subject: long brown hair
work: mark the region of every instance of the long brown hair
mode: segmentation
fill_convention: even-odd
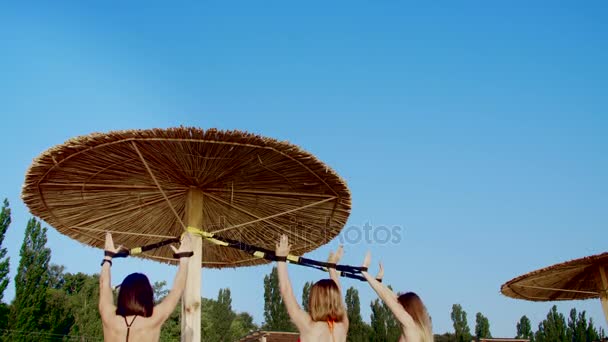
[[[408,292],[400,295],[399,294],[398,301],[412,318],[416,324],[420,327],[426,337],[426,340],[432,341],[433,336],[432,333],[432,324],[427,310],[425,306],[420,298],[416,293],[412,292]]]
[[[309,299],[309,311],[312,321],[330,321],[339,322],[343,321],[346,314],[344,306],[339,289],[335,282],[331,279],[323,279],[314,284],[311,288]]]
[[[148,317],[152,316],[154,304],[154,297],[152,288],[148,279],[144,274],[138,273],[132,273],[125,278],[120,286],[117,302],[116,314],[122,316],[140,315],[138,316]]]

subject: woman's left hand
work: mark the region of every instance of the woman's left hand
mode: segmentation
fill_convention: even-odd
[[[280,239],[278,244],[277,242],[276,246],[275,255],[279,257],[285,257],[289,254],[291,246],[288,241],[288,239],[287,235],[283,234]]]
[[[379,270],[376,276],[376,278],[378,281],[382,281],[384,274],[384,270],[383,265],[380,261],[379,266]]]
[[[174,253],[184,253],[191,252],[193,251],[192,244],[192,240],[191,233],[186,233],[188,234],[184,234],[180,241],[180,245],[179,248],[175,248],[172,244],[170,246]]]
[[[110,232],[107,232],[106,234],[104,250],[110,252],[114,253],[118,253],[122,248],[122,246],[120,246],[117,248],[115,248],[112,236]]]

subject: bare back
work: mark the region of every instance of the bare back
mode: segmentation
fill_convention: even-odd
[[[151,341],[159,341],[160,333],[162,324],[158,324],[158,320],[151,317],[133,316],[127,316],[126,319],[127,323],[132,323],[130,328],[128,329],[123,316],[116,315],[112,318],[103,322],[104,342],[127,342],[127,331],[128,333],[128,342]]]
[[[399,337],[399,342],[420,342],[424,341],[423,336],[424,338],[424,332],[417,326],[412,326],[405,328],[407,327],[402,326],[402,334],[400,338]]]
[[[300,331],[300,342],[342,342],[346,341],[347,334],[348,330],[348,324],[343,323],[339,322],[333,324],[333,332],[331,331],[329,326],[327,322],[311,322],[309,328],[304,330]]]

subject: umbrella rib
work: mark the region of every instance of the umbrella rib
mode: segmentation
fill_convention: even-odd
[[[335,196],[322,194],[305,193],[295,192],[277,192],[269,191],[247,190],[230,190],[230,192],[247,194],[260,195],[268,195],[291,196],[313,197],[328,198],[335,198]],[[227,189],[219,188],[207,188],[203,190],[206,192],[212,191],[210,192],[219,192],[221,193],[229,191]]]
[[[82,226],[108,218],[116,215],[119,214],[128,213],[126,212],[134,211],[143,207],[144,207],[155,204],[163,201],[163,199],[159,199],[155,200],[134,206],[129,207],[109,214],[104,215],[100,217],[93,218],[76,224],[75,226]],[[181,193],[179,193],[169,196],[170,198],[181,196]]]
[[[222,231],[233,229],[245,225],[261,221],[264,221],[268,219],[279,215],[272,215],[265,218],[261,218],[258,216],[242,208],[231,203],[227,202],[220,198],[213,195],[207,193],[207,196],[233,208],[238,210],[257,219],[250,222],[229,227],[223,229],[218,231],[214,231],[213,233],[224,232]],[[271,222],[266,222],[269,224],[285,232],[290,232],[279,225]],[[305,238],[297,236],[300,238],[310,243],[315,243]],[[282,213],[281,216],[286,213]]]
[[[332,197],[303,206],[299,207],[279,213],[264,217],[260,217],[240,207],[225,201],[222,199],[210,194],[206,195],[222,203],[240,211],[249,215],[257,219],[255,220],[235,225],[212,232],[215,233],[220,233],[229,230],[252,224],[257,222],[264,221],[273,226],[284,231],[286,231],[284,228],[274,223],[267,221],[268,220],[277,217],[281,216],[317,205],[322,204],[331,200],[336,199],[336,197]],[[312,243],[312,241],[302,237],[297,237]]]
[[[74,229],[90,231],[97,232],[109,232],[113,234],[122,235],[140,236],[147,237],[151,237],[160,238],[171,239],[176,237],[174,236],[160,235],[154,234],[150,234],[138,233],[130,232],[118,231],[102,229],[91,228],[79,226],[72,226],[74,227],[70,227],[70,229]]]
[[[587,294],[595,295],[599,295],[599,293],[590,291],[574,290],[565,289],[553,288],[537,286],[529,285],[515,284],[510,285],[513,286],[517,286],[521,287],[537,289],[544,290],[557,291],[574,293]]]
[[[132,145],[139,156],[142,162],[146,168],[149,174],[153,180],[157,187],[160,192],[165,199],[169,207],[174,214],[178,221],[181,225],[185,232],[188,229],[172,205],[167,196],[158,182],[144,158],[142,154],[138,148],[135,142],[136,141],[132,141]]]
[[[41,186],[50,186],[73,187],[88,187],[86,186],[93,187],[101,188],[118,189],[156,189],[156,186],[136,185],[122,185],[118,184],[110,185],[112,184],[89,183],[65,183],[49,182],[44,183],[40,183]]]
[[[576,275],[575,275],[563,285],[560,285],[560,287],[571,289],[576,283],[580,282],[581,278],[584,278],[585,274],[585,271],[584,271],[580,273]],[[549,296],[549,299],[553,300],[558,297],[558,293],[557,292]]]

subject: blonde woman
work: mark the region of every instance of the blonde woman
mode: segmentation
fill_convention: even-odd
[[[399,342],[433,342],[432,326],[430,317],[426,308],[419,296],[413,292],[397,295],[390,289],[381,283],[384,273],[382,264],[380,264],[380,270],[376,278],[371,277],[367,271],[361,272],[371,286],[381,299],[389,308],[401,325],[402,333]],[[367,253],[363,263],[363,267],[367,268],[371,261],[371,254]]]
[[[289,315],[300,334],[300,342],[342,342],[346,341],[349,324],[347,316],[337,273],[334,269],[330,269],[330,279],[323,279],[314,284],[311,288],[309,299],[309,312],[304,311],[299,305],[293,293],[287,269],[286,258],[291,248],[286,235],[282,235],[276,246],[276,254],[278,261],[278,274],[281,295]],[[329,263],[337,263],[342,256],[343,250],[341,246],[335,254],[330,253]]]

